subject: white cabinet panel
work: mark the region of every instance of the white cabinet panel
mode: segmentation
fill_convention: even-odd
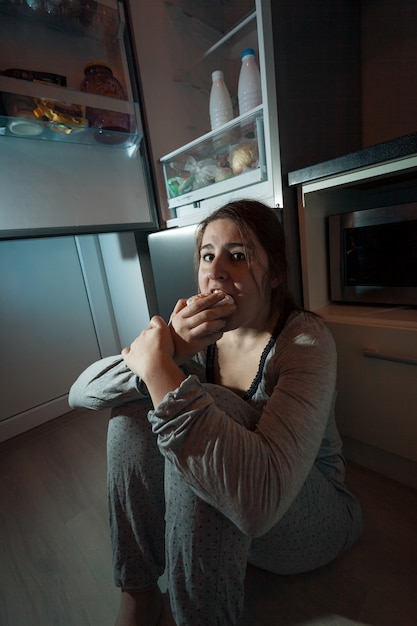
[[[328,322],[329,327],[336,341],[338,353],[338,395],[336,409],[337,421],[342,434],[389,452],[417,462],[417,364],[417,335],[417,329],[380,327]],[[364,355],[364,351],[368,351],[372,354],[388,358],[371,358]]]
[[[0,365],[1,373],[0,420],[4,420],[29,409],[66,395],[70,386],[77,376],[89,363],[100,358],[100,354],[85,288],[74,238],[69,237],[0,242]]]

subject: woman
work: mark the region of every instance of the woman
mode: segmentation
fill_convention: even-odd
[[[114,406],[108,436],[109,493],[115,581],[122,589],[121,606],[116,626],[157,625],[162,607],[157,582],[166,567],[172,613],[178,626],[206,626],[236,624],[242,611],[245,571],[248,562],[273,573],[290,574],[322,567],[351,545],[362,531],[360,506],[344,485],[344,461],[334,415],[336,360],[333,338],[319,317],[297,308],[288,290],[283,229],[273,210],[256,201],[244,200],[225,205],[201,223],[197,237],[199,297],[178,301],[168,325],[158,316],[120,356],[101,360],[86,370],[71,389],[70,405],[95,409]]]

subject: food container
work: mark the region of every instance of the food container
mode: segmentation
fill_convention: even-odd
[[[134,121],[131,115],[115,111],[90,107],[87,107],[86,114],[89,126],[95,130],[94,136],[98,142],[103,143],[116,144],[125,142],[128,135],[134,127]],[[113,74],[112,70],[106,63],[94,61],[85,65],[84,72],[85,76],[80,86],[81,91],[107,97],[123,100],[127,99],[123,86]]]
[[[11,118],[16,118],[9,121],[8,126],[10,132],[20,136],[36,136],[43,132],[44,127],[40,122],[34,112],[38,105],[36,99],[30,96],[26,96],[21,94],[7,93],[3,93],[2,97],[6,114]],[[67,82],[65,76],[47,72],[35,71],[17,68],[3,70],[2,75],[17,79],[58,85],[65,87]]]

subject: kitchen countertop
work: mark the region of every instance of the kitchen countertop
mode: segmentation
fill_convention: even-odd
[[[315,180],[324,177],[342,173],[380,163],[410,156],[417,153],[417,132],[405,136],[382,143],[370,146],[354,152],[317,164],[293,171],[288,174],[288,184],[292,186]]]

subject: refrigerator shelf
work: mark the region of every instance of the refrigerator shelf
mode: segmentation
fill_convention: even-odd
[[[263,106],[259,105],[251,111],[232,120],[218,129],[210,132],[161,158],[169,209],[176,209],[234,189],[254,184],[267,178],[266,166],[263,115]]]
[[[86,126],[78,126],[53,122],[48,122],[20,117],[0,116],[0,136],[58,142],[98,146],[99,145],[104,147],[124,149],[140,145],[143,135],[136,130],[130,133],[110,130],[102,131]]]
[[[75,89],[39,82],[35,82],[0,75],[0,107],[3,102],[0,129],[0,134],[4,135],[24,137],[31,139],[50,140],[86,144],[100,144],[118,147],[129,147],[139,143],[142,136],[138,122],[139,118],[139,105],[133,102],[82,92]],[[89,128],[85,119],[85,115],[87,107],[124,114],[130,116],[131,124],[131,132],[113,131],[106,131],[107,141],[103,141],[103,133],[100,138],[96,129]],[[39,103],[47,103],[53,114],[53,109],[66,111],[72,106],[78,113],[78,123],[71,124],[68,120],[47,121],[36,119],[33,111],[37,110]],[[8,114],[8,109],[12,110],[12,114]],[[10,103],[8,108],[5,103]],[[22,115],[18,114],[21,109]]]

